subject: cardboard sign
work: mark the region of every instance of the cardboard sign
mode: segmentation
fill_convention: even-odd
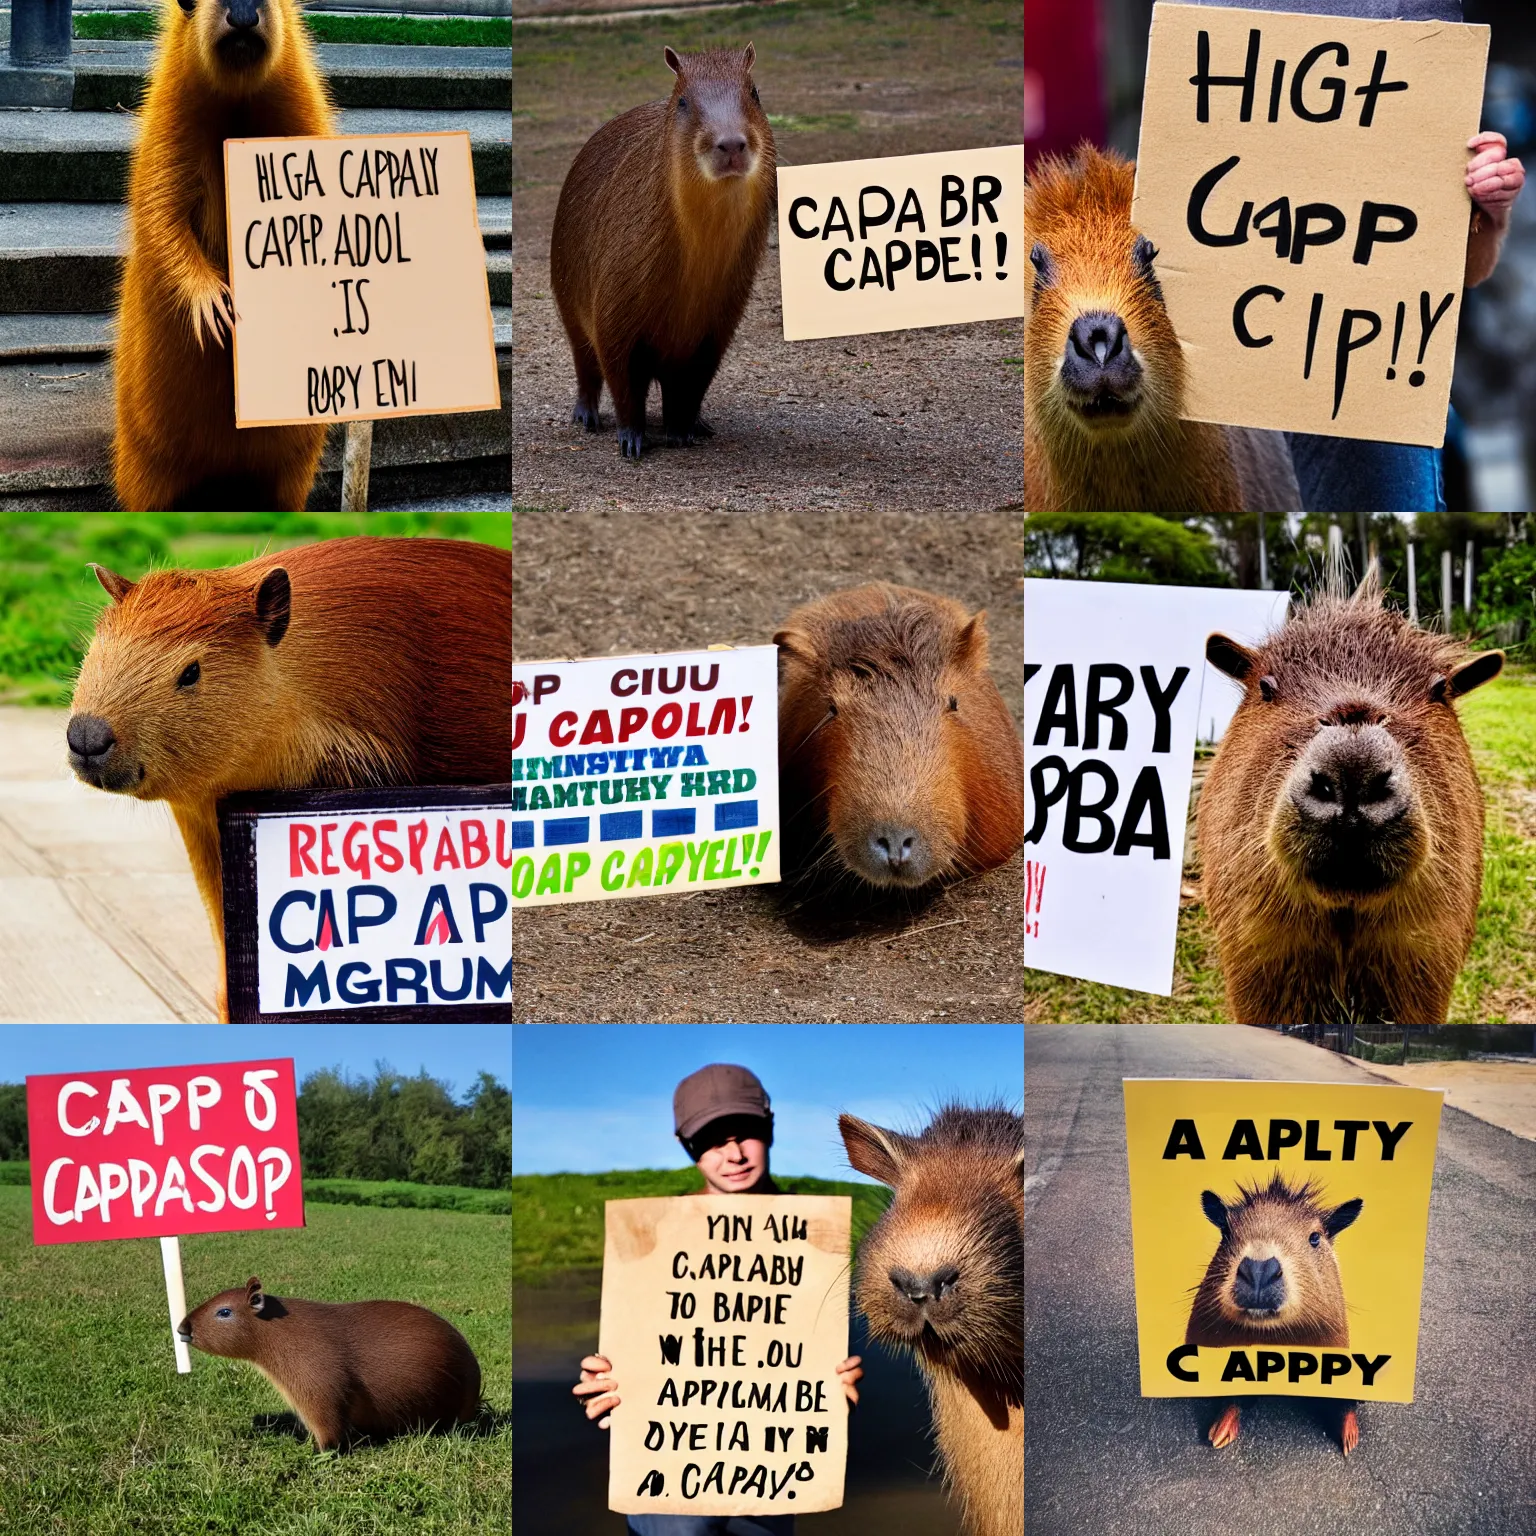
[[[36,1245],[296,1227],[305,1226],[293,1063],[290,1058],[217,1064],[29,1076],[26,1085],[32,1175],[33,1237]]]
[[[234,356],[236,425],[246,427],[497,409],[500,398],[483,238],[478,224],[469,136],[464,131],[329,138],[226,139],[225,143],[230,288],[236,317]]]
[[[1124,1086],[1142,1396],[1149,1397],[1270,1394],[1409,1402],[1413,1395],[1429,1202],[1443,1092],[1390,1086],[1234,1081],[1126,1080]]]
[[[730,1515],[804,1514],[842,1505],[847,1446],[847,1401],[835,1372],[848,1352],[848,1287],[851,1202],[846,1196],[703,1196],[607,1201],[599,1350],[611,1362],[622,1400],[612,1414],[608,1508],[625,1514]]]
[[[1361,20],[1159,3],[1151,33],[1133,220],[1158,249],[1157,272],[1178,337],[1190,362],[1187,414],[1191,419],[1437,446],[1444,440],[1472,206],[1464,183],[1468,141],[1479,126],[1489,34],[1487,26]]]
[[[512,897],[520,907],[671,893],[779,880],[779,827],[776,646],[513,664]]]
[[[778,168],[779,247],[784,335],[788,341],[1015,317],[1024,315],[1023,189],[1024,149],[1018,145],[1002,147]]]
[[[505,1016],[511,1002],[511,923],[506,874],[513,861],[513,832],[506,786],[480,788],[281,792],[234,796],[220,803],[231,1019],[244,1023],[290,1016],[332,1020],[422,1021],[459,1018],[483,1022]]]
[[[1058,580],[1025,580],[1025,963],[1033,968],[1167,996],[1171,992],[1185,834],[1202,679],[1210,681],[1212,698],[1231,687],[1204,660],[1205,640],[1215,630],[1254,644],[1284,618],[1286,593]]]

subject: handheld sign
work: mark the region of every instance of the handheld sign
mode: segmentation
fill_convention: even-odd
[[[501,404],[484,248],[477,217],[469,135],[464,132],[319,138],[229,139],[225,143],[230,288],[236,320],[233,344],[236,425],[246,427],[488,410]]]
[[[847,1446],[847,1401],[836,1374],[848,1345],[848,1273],[851,1202],[846,1196],[696,1196],[607,1202],[599,1349],[622,1384],[622,1403],[612,1411],[608,1508],[626,1514],[748,1515],[803,1514],[842,1506]]]
[[[784,337],[789,341],[1016,317],[1024,315],[1023,189],[1024,148],[1000,147],[778,168],[779,247]]]
[[[511,985],[511,918],[506,886],[513,841],[506,786],[264,792],[231,796],[219,802],[229,1009],[234,1022],[266,1022],[294,1015],[313,1021],[492,1021],[509,1015]]]
[[[1489,27],[1239,10],[1161,3],[1154,8],[1132,219],[1159,250],[1157,270],[1171,318],[1190,364],[1186,413],[1189,419],[1436,446],[1444,440],[1472,207],[1464,182],[1467,142],[1479,127]]]
[[[1215,630],[1256,642],[1284,618],[1286,593],[1042,579],[1025,580],[1025,962],[1029,967],[1167,996],[1172,986],[1182,867],[1197,722],[1213,714],[1201,705],[1203,680],[1212,698],[1231,692],[1231,684],[1204,661],[1205,638]]]
[[[1125,1080],[1124,1087],[1142,1396],[1154,1397],[1274,1394],[1412,1402],[1430,1195],[1442,1099],[1441,1091],[1388,1086],[1238,1081]]]
[[[513,664],[512,897],[520,907],[679,892],[779,880],[779,826],[776,646]]]

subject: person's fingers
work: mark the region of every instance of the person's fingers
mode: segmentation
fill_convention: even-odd
[[[1467,162],[1466,173],[1469,179],[1491,168],[1500,167],[1509,163],[1501,148],[1493,148]]]
[[[1489,130],[1480,132],[1469,140],[1467,146],[1468,150],[1475,150],[1492,145],[1498,146],[1502,152],[1507,146],[1507,138],[1501,133]]]
[[[611,1418],[604,1418],[598,1422],[598,1427],[603,1430],[608,1430],[611,1426]]]
[[[584,1375],[583,1380],[571,1388],[573,1395],[584,1396],[590,1396],[595,1393],[617,1390],[617,1384],[613,1378],[604,1376],[592,1376]]]
[[[615,1408],[620,1405],[620,1399],[616,1394],[608,1393],[601,1397],[596,1398],[584,1405],[585,1414],[590,1419],[594,1419],[601,1415],[605,1415]]]
[[[581,1360],[580,1365],[582,1370],[607,1374],[613,1369],[611,1363],[606,1357],[600,1355],[591,1355]]]

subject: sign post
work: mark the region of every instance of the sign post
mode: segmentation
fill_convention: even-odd
[[[189,1346],[179,1335],[178,1330],[181,1322],[187,1315],[179,1240],[177,1236],[162,1236],[159,1240],[165,1281],[173,1345],[178,1374],[188,1374],[192,1370]]]

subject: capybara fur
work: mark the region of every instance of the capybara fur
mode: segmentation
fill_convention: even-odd
[[[1474,655],[1443,635],[1418,629],[1384,606],[1373,575],[1352,599],[1326,592],[1298,607],[1263,645],[1251,649],[1217,633],[1206,643],[1209,660],[1243,686],[1245,694],[1206,779],[1197,809],[1203,900],[1217,939],[1231,1021],[1250,1024],[1377,1023],[1424,1025],[1445,1023],[1455,979],[1473,940],[1482,876],[1483,798],[1454,702],[1501,671],[1502,652]]]
[[[136,581],[93,566],[112,602],[102,611],[78,678],[66,733],[70,765],[80,780],[102,789],[171,804],[220,950],[219,1010],[224,1016],[222,878],[215,802],[236,791],[286,788],[503,783],[510,773],[511,559],[509,551],[454,540],[356,537],[293,548],[220,570],[154,570]]]
[[[572,420],[597,432],[601,389],[605,380],[615,407],[621,453],[637,459],[643,452],[647,396],[652,380],[660,384],[664,433],[670,444],[690,443],[712,431],[699,417],[702,401],[740,322],[767,240],[775,189],[775,144],[752,77],[755,51],[747,48],[679,55],[667,47],[663,55],[675,78],[670,97],[634,108],[601,127],[580,150],[562,187],[554,222],[550,256],[551,286],[571,347],[578,387]]]
[[[917,589],[877,583],[831,593],[792,612],[773,640],[780,649],[780,792],[791,846],[809,850],[826,834],[826,860],[875,887],[914,889],[948,876],[990,869],[1006,861],[1023,843],[1023,774],[1021,737],[987,669],[988,646],[984,612],[973,613],[956,601]]]
[[[1202,1210],[1222,1236],[1196,1293],[1186,1332],[1186,1344],[1203,1346],[1294,1346],[1347,1351],[1350,1344],[1347,1310],[1334,1247],[1335,1239],[1358,1218],[1364,1202],[1357,1197],[1333,1206],[1314,1183],[1291,1184],[1277,1171],[1267,1185],[1238,1186],[1238,1199],[1230,1205],[1211,1190],[1201,1192]],[[1213,1445],[1221,1448],[1237,1439],[1240,1425],[1239,1405],[1228,1402],[1208,1433]],[[1338,1431],[1346,1456],[1359,1444],[1358,1420],[1353,1404],[1341,1404]]]
[[[419,1430],[447,1429],[476,1420],[479,1413],[481,1374],[474,1352],[460,1332],[439,1315],[414,1304],[386,1300],[328,1303],[270,1295],[253,1275],[245,1287],[226,1290],[205,1301],[181,1322],[177,1334],[193,1347],[210,1354],[250,1362],[272,1383],[302,1422],[319,1450],[343,1450],[358,1439],[378,1440]]]
[[[118,500],[126,510],[302,510],[325,442],[325,424],[235,429],[223,143],[230,138],[331,135],[333,110],[296,0],[162,0],[158,49],[143,103],[128,189],[129,252],[123,278],[115,348],[116,429],[114,475]]]
[[[1084,145],[1072,160],[1046,156],[1037,163],[1025,193],[1025,244],[1032,254],[1033,290],[1025,337],[1025,504],[1028,511],[1146,511],[1215,512],[1300,510],[1300,499],[1288,450],[1282,436],[1183,420],[1187,367],[1156,276],[1156,249],[1131,225],[1134,165]]]
[[[903,1135],[842,1114],[838,1126],[852,1167],[894,1189],[894,1199],[859,1247],[856,1296],[873,1338],[913,1353],[926,1381],[946,1483],[960,1506],[966,1536],[1017,1536],[1023,1527],[1023,1118],[1004,1109],[945,1105],[919,1136]]]

